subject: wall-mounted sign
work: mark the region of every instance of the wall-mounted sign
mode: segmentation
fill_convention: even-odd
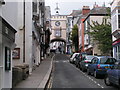
[[[6,47],[5,48],[5,70],[11,70],[11,52],[10,48]]]
[[[12,53],[12,58],[15,59],[20,59],[20,48],[15,48]]]

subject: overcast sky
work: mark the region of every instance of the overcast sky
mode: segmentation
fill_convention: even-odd
[[[83,6],[90,6],[91,9],[95,3],[95,2],[100,6],[102,6],[105,1],[106,6],[110,6],[109,3],[113,0],[45,0],[45,4],[46,6],[50,6],[51,8],[51,14],[54,15],[55,13],[56,4],[57,2],[60,9],[60,12],[58,12],[62,15],[67,15],[71,13],[73,9],[74,10],[77,10],[82,9]]]

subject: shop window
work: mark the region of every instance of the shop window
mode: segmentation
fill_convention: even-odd
[[[5,48],[5,70],[11,70],[11,52],[10,48],[6,47]]]

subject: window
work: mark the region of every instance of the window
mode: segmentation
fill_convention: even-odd
[[[33,8],[33,12],[37,12],[37,3],[35,2],[32,3]]]
[[[116,52],[115,57],[117,60],[120,60],[120,45],[119,45],[115,47],[115,54]]]
[[[117,15],[115,15],[111,17],[112,27],[113,31],[117,29]]]
[[[61,35],[61,31],[59,30],[55,30],[55,35],[56,37],[60,37]]]
[[[98,58],[94,58],[93,60],[92,58],[92,64],[97,64],[98,60]]]
[[[120,15],[118,15],[118,28],[120,28]]]
[[[120,44],[118,47],[118,58],[120,61]]]
[[[118,10],[118,13],[120,13],[120,10]]]
[[[101,59],[100,63],[103,64],[114,64],[117,60],[113,58],[101,58]]]
[[[11,70],[11,52],[10,48],[6,47],[5,48],[5,70]]]

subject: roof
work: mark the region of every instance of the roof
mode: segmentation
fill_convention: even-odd
[[[90,16],[103,16],[108,15],[108,11],[109,7],[94,7],[87,16],[85,20],[84,21],[86,21],[86,19]]]
[[[77,16],[81,14],[82,13],[81,10],[73,10],[71,14],[69,15],[73,16]]]
[[[90,14],[107,14],[107,9],[110,7],[97,7],[93,8],[90,12]]]

